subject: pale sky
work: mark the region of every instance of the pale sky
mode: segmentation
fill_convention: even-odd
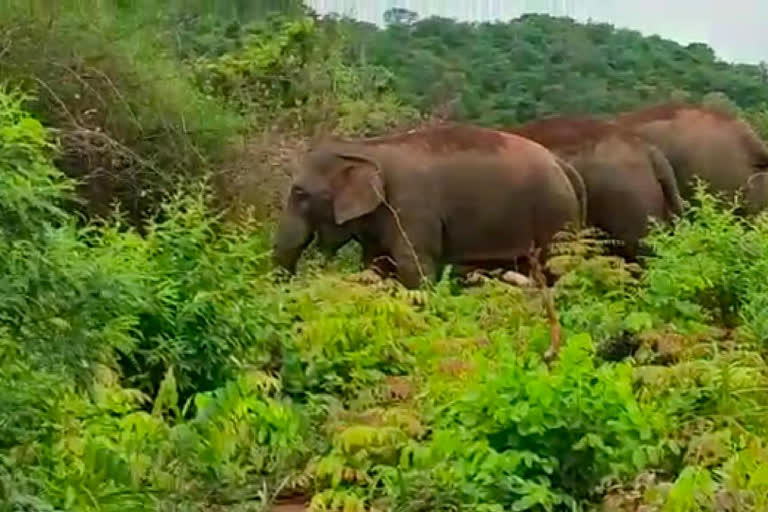
[[[636,29],[648,35],[655,34],[678,41],[684,44],[696,41],[705,42],[714,48],[719,57],[729,61],[757,63],[762,60],[768,61],[768,0],[392,0],[309,0],[305,2],[321,13],[337,12],[375,23],[382,23],[382,13],[390,7],[403,7],[418,12],[421,17],[437,15],[464,20],[509,20],[529,11],[569,16],[582,21],[589,19],[608,22],[620,27]]]

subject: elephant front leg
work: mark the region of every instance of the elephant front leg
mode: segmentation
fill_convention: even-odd
[[[434,281],[436,278],[437,267],[435,259],[429,252],[412,245],[406,241],[402,241],[395,244],[392,251],[392,255],[396,268],[396,274],[400,282],[408,289],[416,289],[426,282]]]
[[[408,254],[395,259],[397,267],[397,273],[398,279],[407,289],[418,289],[421,285],[436,281],[436,266],[433,259],[429,256]]]
[[[362,257],[363,267],[376,273],[385,278],[396,273],[395,263],[393,259],[385,249],[378,245],[365,243],[367,244],[363,244]]]
[[[416,289],[426,282],[436,281],[438,266],[438,262],[442,247],[442,232],[439,220],[428,215],[424,215],[422,210],[414,208],[409,214],[398,218],[399,222],[393,222],[387,227],[384,247],[388,248],[391,256],[396,266],[396,274],[399,281],[408,289]]]

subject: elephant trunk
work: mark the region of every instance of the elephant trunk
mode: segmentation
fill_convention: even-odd
[[[318,227],[317,234],[317,244],[322,254],[328,258],[332,257],[344,246],[353,239],[353,231],[346,226],[339,226],[335,225],[322,225]]]
[[[277,266],[282,267],[292,274],[295,273],[297,264],[300,257],[304,250],[311,242],[313,238],[313,230],[311,225],[299,215],[291,212],[287,212],[281,217],[274,240],[273,247],[273,263]]]

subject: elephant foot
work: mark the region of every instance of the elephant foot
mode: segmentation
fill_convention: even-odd
[[[384,278],[393,277],[397,275],[397,266],[394,260],[388,256],[378,256],[380,257],[373,258],[366,266],[374,271]]]
[[[465,274],[464,279],[465,283],[469,286],[478,286],[483,284],[489,277],[480,271],[472,271]]]
[[[505,271],[501,276],[501,280],[506,283],[514,286],[521,287],[531,287],[533,284],[532,280],[528,277],[520,273],[513,271]]]
[[[382,282],[383,280],[382,276],[375,271],[370,269],[367,269],[360,272],[353,274],[348,277],[348,280],[355,283],[368,286],[378,284]]]
[[[510,285],[523,288],[533,286],[532,280],[526,276],[516,271],[505,271],[500,269],[493,271],[474,270],[465,274],[465,284],[472,286],[478,286],[491,279],[499,279],[503,282]]]

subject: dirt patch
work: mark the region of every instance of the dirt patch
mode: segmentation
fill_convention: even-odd
[[[303,504],[283,504],[279,505],[275,505],[272,509],[273,512],[304,512],[309,510],[307,505]]]
[[[309,500],[303,497],[294,497],[292,498],[282,499],[277,501],[272,508],[272,512],[304,512],[309,510]]]
[[[273,132],[265,132],[252,135],[233,144],[228,152],[227,165],[217,171],[214,181],[218,199],[229,211],[231,220],[237,220],[250,208],[258,219],[268,218],[281,210],[284,197],[301,154],[306,150],[307,140]]]

